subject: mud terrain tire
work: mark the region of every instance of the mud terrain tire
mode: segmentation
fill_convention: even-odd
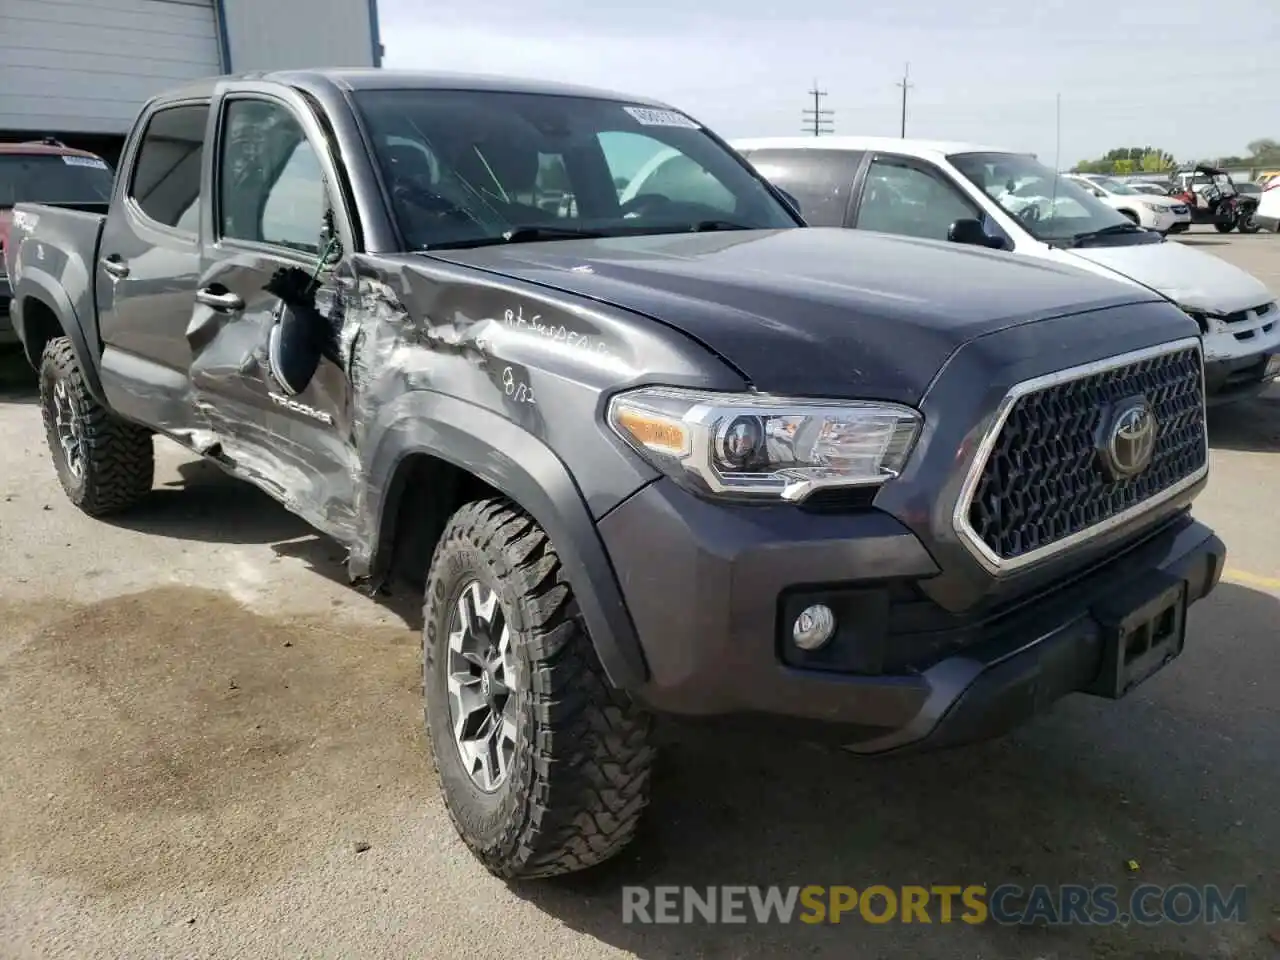
[[[60,484],[70,501],[86,514],[97,517],[118,513],[130,508],[151,491],[154,479],[154,452],[152,436],[149,430],[121,420],[97,402],[89,391],[68,337],[51,339],[43,351],[39,373],[40,402],[47,440]],[[76,438],[68,443],[78,452],[71,457],[63,443],[63,430],[71,430]]]
[[[491,873],[507,879],[547,877],[579,871],[614,857],[632,840],[647,801],[654,750],[650,744],[651,718],[607,682],[552,543],[540,526],[509,500],[487,499],[463,505],[450,520],[438,544],[427,579],[424,607],[424,667],[425,713],[436,769],[447,809],[460,836]],[[466,760],[457,727],[463,682],[472,690],[469,703],[486,703],[488,730],[509,731],[505,779],[488,778],[484,768],[497,752],[474,750]],[[471,634],[484,635],[509,652],[485,677],[468,679],[468,662],[460,653]],[[494,700],[476,700],[483,680],[483,691],[509,690],[500,714]],[[470,615],[481,607],[490,611],[488,620]],[[455,696],[450,695],[450,674],[455,676]]]

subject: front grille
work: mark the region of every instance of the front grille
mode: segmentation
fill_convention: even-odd
[[[1197,479],[1207,468],[1202,359],[1199,344],[1184,342],[1110,361],[1103,369],[1094,364],[1030,382],[1011,392],[1004,405],[1005,415],[982,448],[957,512],[958,529],[964,539],[994,567],[1018,566],[1084,539],[1132,511],[1140,511]],[[1117,405],[1138,397],[1144,398],[1156,420],[1157,434],[1149,465],[1134,476],[1118,478],[1106,471],[1101,447]]]
[[[1185,214],[1190,211],[1186,205],[1174,205],[1169,208],[1172,214],[1179,215]]]

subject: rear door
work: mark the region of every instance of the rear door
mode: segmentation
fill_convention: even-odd
[[[183,334],[191,311],[201,263],[199,228],[203,146],[210,100],[165,102],[140,117],[121,167],[100,244],[96,281],[99,329],[103,347],[103,388],[111,405],[124,414],[166,429],[180,430],[194,426],[199,418],[190,406],[187,373],[191,355]]]
[[[800,204],[802,217],[811,227],[842,227],[848,225],[847,218],[855,180],[866,155],[864,151],[821,149],[775,149],[763,148],[743,152],[746,158],[766,180],[795,197]]]
[[[344,540],[350,531],[355,461],[350,387],[338,344],[344,296],[332,262],[322,262],[322,234],[330,217],[340,246],[328,250],[351,250],[352,236],[335,163],[319,126],[300,96],[277,88],[248,86],[227,94],[219,103],[210,142],[213,150],[201,268],[187,330],[192,388],[209,417],[221,452],[240,473],[267,489],[314,525]],[[314,374],[295,395],[273,377],[268,356],[269,340],[282,299],[268,288],[278,271],[292,271],[305,285],[313,279],[322,316],[317,317],[316,333],[326,352]]]

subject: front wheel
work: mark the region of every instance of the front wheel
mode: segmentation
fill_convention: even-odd
[[[651,719],[607,682],[552,542],[534,520],[505,499],[488,499],[464,505],[450,520],[437,547],[428,576],[424,607],[424,672],[425,712],[435,765],[447,809],[462,840],[492,873],[509,879],[545,877],[578,871],[610,859],[631,842],[647,802],[654,751],[650,743]]]
[[[154,475],[154,453],[151,432],[118,418],[98,402],[90,392],[68,337],[51,339],[43,351],[39,374],[41,409],[49,447],[60,484],[71,503],[90,516],[104,516],[127,510],[152,490]]]
[[[1215,220],[1214,225],[1215,229],[1220,233],[1229,233],[1235,226],[1235,220]]]
[[[1239,232],[1246,234],[1253,234],[1259,232],[1260,228],[1254,217],[1251,215],[1239,221],[1238,228]]]

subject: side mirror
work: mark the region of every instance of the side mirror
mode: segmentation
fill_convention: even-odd
[[[789,192],[775,186],[774,188],[794,211],[798,215],[802,215],[801,207],[797,199]]]
[[[995,249],[1004,249],[1005,245],[1003,238],[988,235],[981,221],[975,218],[961,218],[953,222],[950,226],[947,233],[947,239],[952,242]]]
[[[288,396],[295,396],[304,391],[315,374],[322,356],[322,351],[318,335],[318,315],[304,307],[293,306],[281,302],[275,312],[275,323],[270,331],[268,345],[268,362],[270,373]]]
[[[296,267],[286,267],[278,269],[264,289],[277,298],[267,345],[267,360],[270,374],[288,396],[294,396],[304,391],[316,372],[324,352],[323,339],[324,320],[316,309],[312,279],[308,272]]]

